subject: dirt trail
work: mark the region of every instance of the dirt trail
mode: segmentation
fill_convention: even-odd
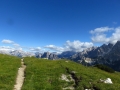
[[[19,68],[16,80],[16,84],[14,85],[14,89],[12,90],[21,90],[22,85],[23,85],[24,80],[25,76],[24,78],[24,73],[26,66],[25,64],[24,66],[24,62],[22,58],[21,60],[21,67]]]

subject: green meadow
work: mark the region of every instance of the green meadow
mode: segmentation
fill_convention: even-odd
[[[12,56],[0,54],[0,90],[13,90],[16,78],[18,69],[20,67],[21,63],[20,62],[20,58],[19,58]]]
[[[87,89],[96,90],[119,90],[120,88],[120,73],[118,72],[113,73],[109,73],[105,71],[99,69],[95,67],[87,67],[77,63],[67,60],[52,60],[38,59],[33,57],[31,58],[28,57],[24,59],[24,61],[27,67],[25,73],[25,78],[26,76],[22,90],[63,90],[63,88],[72,87],[76,88],[74,89],[77,90],[83,90]],[[67,82],[67,81],[61,79],[61,77],[63,74],[67,76],[67,79],[70,79],[69,75],[72,75],[75,81],[71,81]],[[109,84],[100,82],[100,79],[107,79],[105,78],[110,78],[112,80],[113,84]],[[71,73],[74,72],[76,73]],[[65,89],[68,90],[70,89]]]
[[[111,73],[107,72],[97,68],[98,67],[87,67],[72,61],[68,60],[52,60],[40,59],[33,57],[25,57],[24,60],[26,66],[25,75],[25,79],[22,88],[22,90],[70,90],[70,88],[74,88],[74,90],[83,90],[87,89],[96,90],[119,90],[120,88],[120,74],[119,72]],[[21,63],[20,58],[12,56],[0,54],[0,90],[13,90],[15,83],[18,69],[21,65]],[[101,82],[100,83],[100,79],[105,80],[103,79],[109,78],[112,80],[113,84],[109,84]],[[66,81],[64,76],[64,78],[61,77],[65,75],[67,80]]]

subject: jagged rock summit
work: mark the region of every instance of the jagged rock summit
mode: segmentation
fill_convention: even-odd
[[[72,56],[71,59],[77,62],[81,63],[85,65],[89,65],[102,64],[109,66],[118,71],[120,71],[120,66],[117,64],[120,63],[120,41],[117,41],[114,45],[112,44],[107,44],[109,45],[103,44],[102,46],[98,47],[94,47],[87,49]]]
[[[42,57],[40,58],[44,58],[52,60],[58,59],[57,55],[54,54],[49,52],[44,52],[44,54],[40,56]]]

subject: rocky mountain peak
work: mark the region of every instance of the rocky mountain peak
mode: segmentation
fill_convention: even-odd
[[[44,58],[53,60],[58,59],[57,55],[53,53],[48,52],[44,52],[41,56],[40,58]]]
[[[90,49],[85,50],[74,55],[73,55],[71,59],[78,62],[78,61],[82,63],[84,62],[85,63],[83,64],[88,63],[90,66],[92,62],[92,65],[97,64],[104,64],[109,66],[115,69],[116,70],[120,71],[120,66],[117,66],[119,64],[116,64],[120,62],[120,41],[117,41],[115,45],[114,43],[114,45],[110,43],[111,44],[106,45],[108,44],[104,44],[101,46],[96,48]],[[89,60],[90,62],[90,63],[88,62]],[[116,66],[118,67],[117,69]]]
[[[116,41],[118,42],[114,45],[113,49],[120,49],[120,41]]]

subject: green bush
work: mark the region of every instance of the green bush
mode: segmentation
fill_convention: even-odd
[[[100,64],[94,66],[102,70],[112,73],[116,72],[111,68],[107,66]]]

